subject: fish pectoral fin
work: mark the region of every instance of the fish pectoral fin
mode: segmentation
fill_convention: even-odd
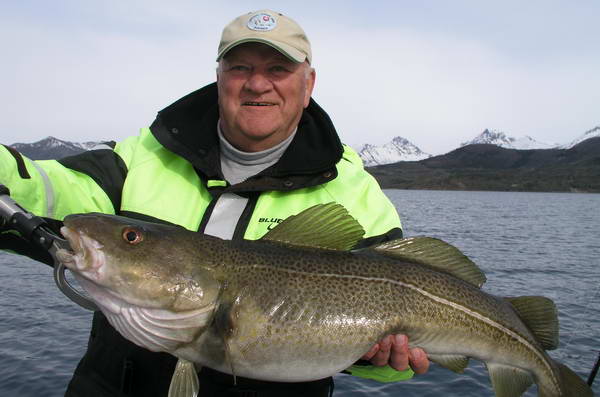
[[[495,392],[496,397],[520,397],[533,383],[533,379],[529,373],[519,368],[495,363],[486,363],[487,368],[491,379],[492,386]]]
[[[199,382],[198,377],[194,363],[180,358],[177,363],[171,381],[168,393],[168,397],[197,397],[199,390]]]
[[[465,368],[468,366],[469,358],[465,356],[458,355],[442,354],[428,354],[429,359],[433,362],[439,365],[456,373],[464,373]]]
[[[231,352],[231,347],[228,338],[224,338],[223,343],[224,343],[225,351],[225,355],[226,361],[229,366],[229,368],[233,377],[233,382],[235,387],[237,384],[237,378],[235,370],[233,358]]]
[[[409,238],[392,240],[373,247],[372,249],[380,254],[408,262],[426,265],[431,267],[438,271],[450,274],[479,288],[486,282],[486,277],[482,270],[473,262],[455,247],[439,239],[428,237],[413,237]]]
[[[521,319],[532,332],[545,350],[553,350],[557,348],[559,343],[559,326],[556,306],[553,301],[548,298],[539,296],[523,296],[515,297],[505,298],[511,305]]]
[[[361,239],[365,232],[357,220],[353,218],[343,206],[337,203],[332,202],[325,204],[318,204],[286,219],[264,235],[261,239],[280,242],[298,246],[348,251],[356,245]]]
[[[239,293],[229,297],[225,292],[226,298],[221,300],[221,303],[215,313],[213,326],[217,334],[221,339],[222,344],[224,351],[224,357],[233,377],[234,385],[237,385],[237,380],[231,346],[231,338],[234,337],[236,330],[236,324],[235,320],[238,316],[237,311],[239,307],[239,302],[242,302],[244,297],[249,291],[247,287],[242,287]]]

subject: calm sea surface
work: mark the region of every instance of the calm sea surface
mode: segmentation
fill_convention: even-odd
[[[387,190],[388,194],[401,215],[406,236],[425,235],[440,238],[458,247],[484,270],[488,280],[483,290],[500,296],[532,295],[541,294],[552,298],[558,306],[560,322],[560,348],[550,353],[552,357],[569,366],[586,380],[600,350],[600,194],[586,194],[464,192]],[[92,315],[72,303],[58,291],[53,282],[50,268],[21,257],[0,253],[0,396],[61,396],[77,362],[84,352]],[[433,365],[427,374],[406,382],[391,384],[382,384],[342,375],[336,377],[335,397],[384,396],[493,396],[486,370],[482,364],[472,360],[465,374],[459,375]],[[594,385],[595,394],[600,395],[600,378]],[[535,386],[526,395],[535,397]]]

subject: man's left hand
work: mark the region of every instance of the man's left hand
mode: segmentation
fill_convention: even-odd
[[[429,361],[426,353],[420,348],[415,348],[409,349],[408,344],[408,337],[405,335],[388,335],[370,349],[361,359],[370,361],[373,365],[378,366],[390,365],[393,368],[399,371],[404,371],[410,366],[416,374],[423,374],[427,372],[429,367]]]

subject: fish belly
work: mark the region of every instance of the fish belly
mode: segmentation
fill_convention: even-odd
[[[230,308],[224,313],[218,313],[214,325],[200,336],[193,346],[188,346],[174,354],[223,372],[251,378],[271,381],[290,382],[308,381],[327,377],[346,369],[359,359],[383,334],[383,326],[375,327],[358,324],[354,318],[319,310],[315,307],[281,303],[273,313],[257,313],[256,306],[253,302],[246,301]],[[219,320],[219,316],[227,316],[225,320]]]
[[[351,366],[388,332],[398,320],[398,316],[392,316],[390,310],[396,310],[389,305],[387,310],[367,296],[373,291],[364,280],[355,284],[340,283],[337,277],[322,277],[301,273],[289,273],[276,282],[267,282],[273,279],[273,274],[255,275],[249,277],[246,272],[245,277],[231,278],[215,316],[214,324],[192,345],[182,348],[175,354],[192,361],[228,373],[251,378],[273,381],[305,381],[318,379],[333,375]]]

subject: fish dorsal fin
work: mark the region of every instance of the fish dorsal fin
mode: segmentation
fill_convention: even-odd
[[[393,240],[376,246],[373,249],[379,253],[413,263],[424,264],[446,273],[450,274],[474,285],[480,287],[485,283],[486,279],[485,275],[478,266],[455,247],[439,239],[428,237],[414,237],[410,238]]]
[[[173,374],[168,393],[168,397],[198,396],[199,382],[198,377],[194,363],[180,358],[177,363]]]
[[[556,307],[553,301],[548,298],[539,296],[523,296],[506,298],[521,319],[532,332],[545,350],[553,350],[558,347],[559,339],[559,326]]]
[[[263,236],[263,240],[275,241],[300,246],[340,250],[350,250],[364,236],[364,230],[357,220],[353,218],[343,206],[332,202],[313,206],[297,214],[287,218]]]
[[[493,363],[486,363],[487,368],[491,379],[491,381],[496,397],[521,397],[524,392],[533,384],[533,380],[529,373],[519,368]]]
[[[445,368],[446,368],[456,373],[463,373],[469,362],[469,358],[465,356],[458,355],[444,354],[429,354],[428,356],[430,360]]]

